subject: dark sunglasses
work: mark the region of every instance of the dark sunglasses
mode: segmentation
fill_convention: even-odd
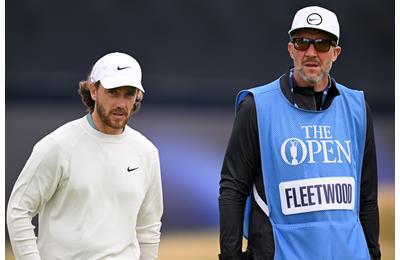
[[[337,46],[337,44],[335,41],[326,39],[319,39],[299,38],[292,38],[291,41],[293,43],[296,50],[304,51],[308,49],[311,43],[313,44],[315,49],[319,52],[326,52],[330,50],[331,45],[333,46]]]

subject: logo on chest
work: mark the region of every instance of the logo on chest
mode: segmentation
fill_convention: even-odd
[[[138,167],[130,168],[128,165],[127,170],[127,172],[132,172],[140,168]]]
[[[304,126],[301,126],[301,131],[304,135],[303,138],[290,137],[284,140],[280,148],[280,153],[283,160],[286,163],[293,166],[305,163],[342,163],[351,163],[351,140],[346,140],[342,141],[334,138],[331,132],[331,126],[325,125],[308,125]]]

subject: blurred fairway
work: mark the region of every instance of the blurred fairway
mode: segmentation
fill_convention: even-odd
[[[218,230],[210,230],[212,231],[191,232],[187,232],[164,234],[162,236],[159,253],[159,260],[210,260],[218,259],[217,256],[219,252],[219,245]],[[382,260],[394,260],[394,242],[395,236],[394,225],[394,215],[395,211],[394,202],[394,190],[391,188],[380,188],[379,199],[380,213],[381,233],[380,240],[382,255]],[[9,244],[6,244],[6,260],[14,260],[14,258]]]

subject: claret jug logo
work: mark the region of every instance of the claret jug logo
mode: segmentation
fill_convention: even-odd
[[[307,125],[305,126],[301,126],[302,131],[304,134],[304,138],[291,137],[287,139],[282,143],[280,151],[283,161],[288,164],[295,166],[304,163],[315,163],[319,162],[324,163],[351,163],[351,140],[338,140],[333,138],[331,131],[331,127],[328,125]]]

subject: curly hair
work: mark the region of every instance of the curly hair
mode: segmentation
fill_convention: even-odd
[[[90,91],[88,86],[91,84],[95,85],[97,89],[101,85],[100,81],[96,82],[97,83],[92,83],[89,78],[87,80],[83,80],[79,82],[79,87],[78,92],[81,97],[82,102],[91,114],[94,110],[95,105],[95,101],[91,98]],[[143,101],[143,92],[135,87],[136,90],[135,95],[136,99],[132,109],[132,113],[139,111],[141,104],[142,99]]]

